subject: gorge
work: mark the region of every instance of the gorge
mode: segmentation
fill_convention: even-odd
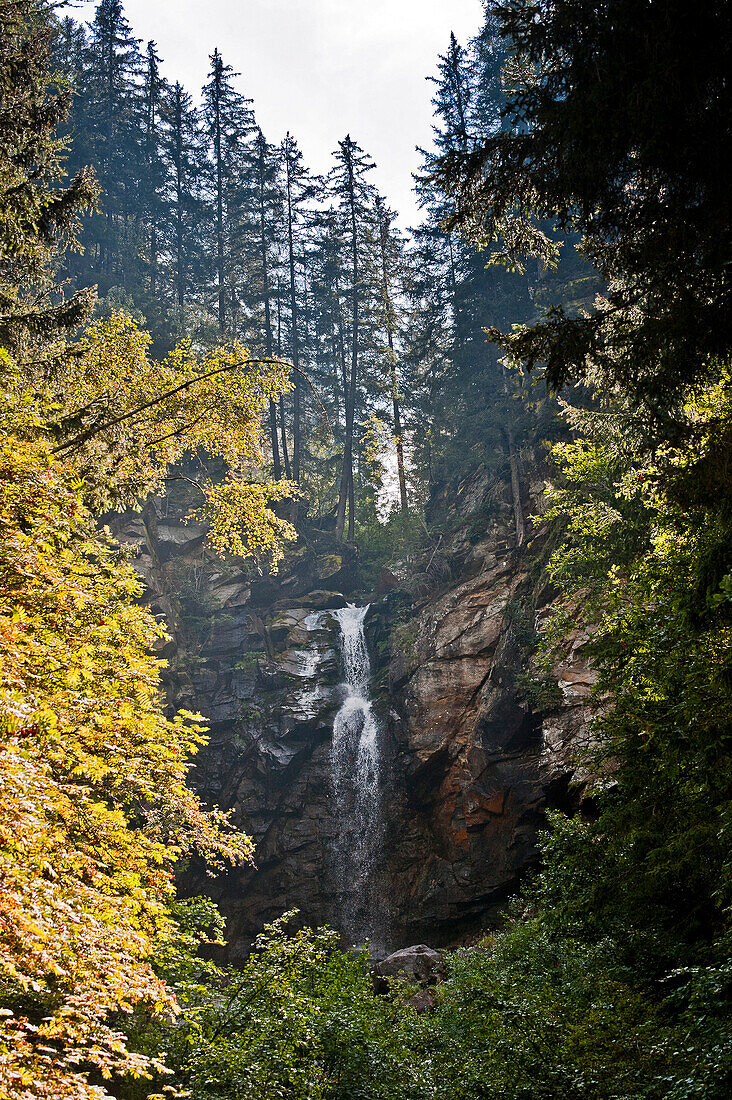
[[[595,680],[585,653],[587,636],[579,627],[568,635],[547,701],[530,703],[524,684],[531,676],[534,628],[551,610],[553,591],[542,570],[549,530],[542,522],[544,484],[539,466],[523,460],[528,543],[517,549],[509,467],[503,477],[481,468],[435,495],[432,507],[449,518],[450,533],[440,552],[449,574],[414,592],[413,579],[432,555],[401,564],[364,601],[357,556],[312,525],[274,578],[244,576],[234,563],[224,565],[204,548],[199,529],[182,523],[168,501],[149,502],[141,518],[127,513],[118,536],[134,548],[151,607],[168,621],[166,685],[171,704],[202,712],[210,725],[210,742],[198,759],[193,779],[205,800],[233,811],[236,822],[256,839],[256,868],[233,870],[212,880],[191,870],[184,877],[185,890],[210,892],[226,916],[230,958],[243,958],[264,923],[295,907],[302,923],[340,927],[347,943],[370,941],[382,952],[417,942],[454,947],[494,924],[536,859],[536,839],[547,808],[577,809],[585,777],[578,759],[587,736],[588,697]]]

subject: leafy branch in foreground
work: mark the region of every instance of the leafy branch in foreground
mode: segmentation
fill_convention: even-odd
[[[190,757],[203,741],[202,719],[185,711],[168,721],[159,707],[159,667],[150,650],[162,629],[136,602],[141,584],[116,547],[97,532],[79,480],[50,455],[45,443],[6,435],[0,444],[0,554],[2,562],[0,593],[0,727],[0,890],[4,902],[0,929],[0,1090],[5,1096],[29,1097],[44,1089],[58,1096],[103,1096],[88,1076],[90,1068],[103,1079],[120,1073],[147,1074],[153,1068],[149,1059],[131,1052],[110,1018],[143,1002],[154,1012],[174,1011],[173,998],[151,969],[152,947],[174,934],[175,924],[168,912],[174,862],[191,849],[219,864],[251,857],[251,841],[230,829],[222,814],[204,810],[185,783]]]
[[[174,996],[155,972],[154,954],[180,935],[172,909],[174,864],[194,851],[214,867],[251,859],[252,843],[219,812],[206,810],[186,784],[191,759],[204,740],[203,719],[188,712],[164,716],[155,647],[162,627],[138,604],[142,586],[117,545],[97,526],[101,512],[138,501],[161,487],[171,467],[192,451],[205,452],[226,465],[240,492],[242,524],[229,512],[227,530],[239,549],[275,563],[293,530],[268,507],[267,483],[259,476],[261,412],[288,384],[286,363],[255,364],[238,344],[216,350],[200,365],[187,344],[175,349],[162,364],[148,359],[148,336],[122,313],[91,327],[73,344],[65,334],[87,320],[95,295],[86,289],[67,302],[54,282],[51,264],[65,245],[73,245],[76,213],[95,196],[90,172],[64,191],[55,189],[64,150],[54,134],[67,98],[55,92],[50,59],[51,9],[39,0],[0,0],[0,424],[0,896],[0,1095],[18,1100],[42,1097],[97,1100],[119,1090],[119,1076],[144,1077],[166,1072],[161,1057],[136,1052],[120,1024],[138,1007],[158,1017],[177,1013]],[[246,544],[247,523],[256,537]]]

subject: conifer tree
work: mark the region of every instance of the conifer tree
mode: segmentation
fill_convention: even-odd
[[[4,0],[0,6],[0,180],[0,344],[14,350],[42,337],[50,339],[79,325],[88,316],[95,295],[85,288],[67,298],[50,276],[50,260],[73,241],[80,211],[93,205],[98,192],[93,172],[82,168],[67,187],[60,187],[63,143],[55,134],[69,107],[70,97],[67,89],[51,91],[48,78],[54,41],[45,6],[35,0]]]
[[[83,76],[84,92],[79,96],[71,168],[91,163],[96,171],[104,198],[102,212],[88,223],[81,238],[87,257],[85,268],[98,281],[101,294],[116,284],[127,289],[140,283],[139,256],[145,252],[140,236],[140,182],[145,170],[145,115],[144,92],[139,80],[142,64],[138,40],[134,37],[119,0],[101,0],[90,28]]]
[[[64,76],[73,83],[76,75],[84,69],[84,56],[87,46],[85,28],[70,16],[65,16],[58,21],[55,29],[53,49],[54,60],[59,65]]]
[[[691,12],[688,4],[655,0],[639,5],[617,0],[598,5],[586,0],[558,0],[550,4],[493,4],[502,39],[512,56],[506,113],[511,129],[480,129],[473,148],[448,150],[435,166],[434,179],[455,205],[454,221],[479,241],[502,236],[507,255],[520,262],[525,254],[552,255],[557,249],[531,225],[538,219],[555,219],[562,229],[584,234],[584,249],[610,283],[603,304],[579,314],[554,303],[540,324],[495,336],[529,367],[544,366],[552,387],[585,376],[590,364],[643,402],[662,433],[672,436],[677,418],[673,407],[688,380],[706,377],[710,361],[729,355],[732,339],[728,261],[731,237],[727,179],[720,166],[728,160],[732,139],[729,71],[732,47],[729,5],[721,0],[702,2]]]
[[[312,289],[318,336],[316,351],[316,375],[320,389],[328,403],[336,438],[340,439],[344,392],[347,385],[346,345],[342,303],[343,285],[343,243],[338,212],[331,206],[316,212],[313,220],[314,238],[311,254]]]
[[[170,221],[170,246],[172,254],[174,295],[179,311],[187,304],[202,277],[200,258],[201,247],[196,225],[202,221],[201,178],[204,172],[204,157],[199,126],[198,114],[192,104],[191,97],[177,81],[170,91],[165,106],[164,154],[167,165],[167,186],[169,191]]]
[[[386,335],[390,390],[393,418],[393,432],[396,452],[401,512],[406,513],[408,509],[404,456],[404,445],[402,423],[395,337],[398,324],[394,284],[400,273],[399,268],[402,262],[402,243],[392,227],[393,213],[389,210],[381,196],[376,196],[376,216],[379,244],[381,287],[382,325]]]
[[[255,163],[257,229],[260,263],[260,282],[258,292],[263,309],[264,351],[268,359],[273,356],[275,347],[272,299],[272,254],[276,239],[276,232],[281,216],[282,196],[277,186],[278,168],[275,149],[268,144],[260,128],[258,128],[255,141]],[[270,438],[275,479],[279,480],[282,475],[276,402],[271,398],[269,405]]]
[[[306,201],[312,196],[312,184],[295,139],[288,131],[282,145],[286,231],[286,245],[289,280],[289,305],[290,313],[289,334],[290,352],[295,372],[293,399],[293,422],[292,477],[297,481],[301,480],[303,447],[302,440],[302,382],[300,354],[301,348],[299,294],[297,275],[297,261],[302,242],[299,236],[303,225]]]
[[[286,479],[291,479],[292,475],[287,436],[287,421],[284,397],[281,393],[278,398],[278,408],[282,450],[282,457]],[[278,273],[276,281],[277,342],[277,356],[282,358],[284,346],[283,337],[282,310],[284,291],[284,281]]]
[[[141,201],[148,225],[148,262],[150,298],[155,303],[159,288],[159,258],[164,210],[163,184],[164,180],[164,164],[162,156],[161,127],[161,117],[166,87],[159,70],[160,60],[155,42],[151,41],[147,45],[144,91],[145,114],[145,170],[141,183]]]
[[[346,224],[350,259],[350,322],[351,326],[350,349],[350,370],[345,392],[345,430],[343,459],[339,485],[339,496],[336,523],[336,536],[343,539],[346,513],[348,507],[348,539],[352,541],[355,531],[355,511],[353,473],[354,420],[359,377],[360,325],[360,311],[363,294],[361,256],[365,223],[371,203],[372,190],[366,179],[366,174],[375,166],[348,134],[334,154],[336,163],[330,175],[330,188]]]
[[[469,53],[461,48],[452,34],[449,47],[439,61],[434,100],[434,151],[423,151],[423,167],[417,182],[418,197],[427,217],[415,236],[419,253],[414,320],[410,337],[413,357],[429,366],[429,378],[423,392],[426,419],[443,426],[441,454],[430,454],[434,476],[442,463],[447,468],[484,460],[487,451],[491,461],[510,461],[515,507],[520,513],[520,491],[517,454],[520,432],[516,419],[519,402],[501,366],[496,349],[486,341],[483,329],[491,325],[524,321],[534,313],[527,273],[507,271],[491,262],[493,248],[480,251],[449,227],[455,213],[454,198],[437,188],[431,175],[440,159],[454,154],[469,155],[477,125],[500,127],[503,98],[500,73],[504,55],[491,49],[489,37]]]
[[[216,48],[210,58],[211,65],[208,82],[203,89],[203,121],[209,140],[212,156],[210,175],[215,250],[216,314],[220,331],[233,331],[234,318],[238,305],[236,280],[233,258],[237,245],[236,231],[240,222],[242,197],[240,187],[249,144],[256,128],[250,100],[235,90],[233,83],[235,74],[230,65],[225,65],[219,52]]]

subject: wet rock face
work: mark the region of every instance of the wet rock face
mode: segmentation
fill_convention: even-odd
[[[555,696],[541,706],[528,700],[525,681],[537,673],[531,656],[535,631],[552,606],[537,607],[551,593],[537,585],[541,572],[538,560],[546,534],[536,521],[534,543],[518,553],[513,544],[512,519],[505,485],[492,484],[488,474],[477,473],[460,488],[470,502],[468,515],[489,515],[484,534],[474,520],[457,527],[446,549],[455,581],[439,585],[419,601],[411,617],[394,631],[390,666],[391,726],[398,753],[393,796],[394,839],[389,845],[393,928],[401,942],[421,937],[440,946],[455,944],[490,924],[520,884],[521,876],[535,863],[537,830],[543,825],[547,806],[575,809],[579,796],[573,791],[578,743],[587,738],[588,700],[595,679],[582,650],[588,639],[579,633],[567,639],[566,658],[556,671]],[[538,484],[530,502],[540,512],[542,484]]]
[[[588,697],[594,679],[584,654],[585,636],[569,637],[550,703],[532,708],[520,681],[532,664],[525,637],[551,610],[551,592],[540,587],[536,565],[543,535],[537,524],[534,542],[519,553],[514,548],[510,488],[481,471],[463,483],[443,508],[456,522],[408,597],[397,567],[381,587],[366,621],[383,758],[386,856],[380,873],[391,946],[422,941],[441,946],[457,944],[492,923],[536,857],[536,837],[548,805],[571,806],[577,745],[587,736]],[[185,706],[207,717],[211,741],[197,760],[193,779],[207,801],[223,806],[256,841],[256,868],[237,869],[213,879],[190,867],[182,880],[186,891],[211,893],[226,915],[231,958],[242,957],[265,922],[297,907],[302,923],[337,923],[344,904],[332,865],[342,827],[333,799],[330,756],[333,720],[342,700],[338,625],[333,614],[358,588],[356,561],[325,535],[311,532],[274,578],[253,577],[234,563],[223,564],[206,550],[200,529],[169,520],[161,503],[149,505],[143,517],[125,517],[118,529],[119,538],[137,548],[136,564],[147,583],[150,607],[168,622],[166,689],[172,707]],[[542,486],[537,482],[526,503],[539,512]]]

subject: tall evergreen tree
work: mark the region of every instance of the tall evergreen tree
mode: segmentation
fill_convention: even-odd
[[[255,163],[257,233],[260,263],[260,280],[257,290],[263,309],[264,351],[268,358],[273,356],[275,349],[272,284],[273,251],[282,214],[282,195],[278,186],[278,164],[275,149],[267,143],[262,131],[258,128],[255,141]],[[269,405],[270,438],[275,479],[280,480],[282,473],[276,403],[272,398]]]
[[[168,206],[170,211],[169,244],[172,256],[174,296],[179,311],[188,303],[202,276],[200,260],[201,242],[197,227],[202,220],[201,178],[203,174],[205,154],[202,145],[198,116],[189,95],[177,81],[169,93],[165,107],[164,153],[167,165]]]
[[[25,351],[38,340],[50,341],[83,322],[90,314],[94,293],[82,288],[68,298],[51,275],[51,260],[74,239],[80,211],[94,204],[98,191],[93,173],[87,167],[78,172],[67,187],[60,187],[64,143],[55,133],[70,107],[69,90],[52,88],[49,77],[55,41],[45,5],[37,0],[15,0],[0,4],[0,230],[0,344],[14,351]]]
[[[330,189],[339,206],[347,228],[350,258],[350,316],[351,330],[350,353],[350,370],[345,393],[345,430],[343,459],[339,487],[339,496],[336,523],[336,536],[341,539],[344,535],[346,511],[348,507],[348,539],[352,541],[355,531],[355,513],[353,469],[354,422],[358,380],[360,340],[360,310],[363,293],[361,256],[365,223],[372,204],[372,190],[366,179],[366,174],[375,166],[348,134],[334,154],[336,163],[330,175]]]
[[[82,235],[88,276],[97,280],[102,294],[115,284],[127,289],[141,285],[139,255],[145,251],[141,236],[140,181],[145,171],[145,125],[144,93],[140,83],[141,59],[138,40],[134,37],[119,0],[101,0],[90,28],[83,75],[83,93],[78,96],[75,128],[76,136],[71,159],[72,169],[91,163],[98,176],[103,196],[102,212],[87,223]]]
[[[692,9],[682,0],[650,0],[642,5],[616,0],[599,5],[587,0],[557,0],[550,4],[522,3],[493,4],[506,47],[512,54],[511,87],[505,111],[513,126],[500,132],[481,129],[473,149],[447,151],[435,167],[434,178],[455,205],[455,221],[484,238],[503,233],[508,252],[515,256],[549,247],[530,228],[532,219],[548,218],[585,236],[585,248],[609,282],[608,305],[577,314],[557,307],[528,330],[505,334],[505,344],[530,367],[544,365],[552,386],[585,376],[589,363],[642,400],[664,434],[674,433],[676,400],[688,380],[705,376],[715,357],[729,355],[732,339],[728,261],[732,234],[728,182],[721,166],[730,159],[732,109],[729,74],[732,57],[732,16],[725,0],[703,0]]]
[[[210,58],[209,82],[203,87],[203,119],[212,152],[211,186],[215,251],[216,313],[221,332],[233,330],[234,317],[238,308],[237,281],[233,259],[239,243],[237,233],[241,220],[241,184],[250,141],[257,130],[250,100],[237,91],[232,83],[235,75],[230,65],[225,65],[219,52],[216,48]]]
[[[453,34],[448,51],[440,57],[434,99],[434,150],[423,152],[423,168],[418,181],[418,195],[427,218],[416,234],[420,260],[430,279],[416,279],[417,300],[411,337],[413,355],[429,364],[427,419],[443,428],[439,453],[429,453],[432,476],[440,476],[440,471],[486,460],[500,463],[509,459],[517,516],[521,513],[518,468],[518,399],[506,377],[495,348],[486,342],[483,329],[489,325],[527,321],[534,312],[527,273],[508,271],[491,263],[491,249],[480,251],[449,227],[455,212],[454,199],[437,188],[431,176],[437,163],[454,153],[467,156],[473,144],[476,125],[500,127],[504,102],[501,80],[502,53],[490,50],[488,39],[467,52],[459,46]],[[517,538],[522,525],[517,521]]]
[[[303,447],[302,434],[302,390],[300,353],[301,349],[299,292],[297,276],[297,258],[301,246],[300,231],[303,225],[306,202],[313,194],[311,181],[295,139],[288,131],[282,145],[284,181],[287,263],[289,276],[290,342],[290,352],[295,370],[293,401],[293,427],[292,476],[298,482],[301,476]]]
[[[396,452],[401,513],[407,513],[408,507],[404,455],[404,445],[396,343],[398,320],[395,283],[401,273],[400,269],[403,264],[403,245],[392,224],[394,214],[389,210],[381,196],[376,196],[376,217],[379,245],[381,303],[382,325],[386,336],[390,394],[392,406],[394,439]]]
[[[159,288],[159,256],[163,228],[162,223],[164,215],[164,163],[162,153],[161,118],[166,90],[165,82],[159,72],[160,61],[155,42],[151,41],[147,43],[144,91],[145,119],[145,170],[141,181],[140,196],[142,208],[147,222],[149,287],[151,300],[155,303]]]

